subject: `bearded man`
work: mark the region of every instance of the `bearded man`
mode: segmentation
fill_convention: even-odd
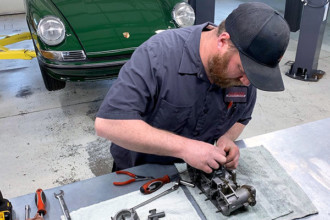
[[[281,15],[270,7],[262,3],[246,3],[241,5],[236,9],[217,27],[209,23],[173,30],[168,30],[154,36],[137,48],[131,58],[122,68],[118,78],[110,89],[97,114],[95,125],[97,134],[112,141],[111,152],[114,159],[113,171],[124,169],[134,166],[148,163],[169,164],[183,161],[196,168],[208,173],[222,165],[229,169],[236,169],[239,159],[239,150],[234,141],[241,133],[250,120],[256,99],[256,88],[268,91],[283,91],[284,87],[278,64],[287,47],[289,39],[289,27]]]

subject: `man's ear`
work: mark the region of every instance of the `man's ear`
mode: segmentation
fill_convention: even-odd
[[[228,32],[223,32],[218,36],[217,41],[217,45],[218,49],[220,49],[224,47],[228,47],[229,42],[230,38],[230,36]]]

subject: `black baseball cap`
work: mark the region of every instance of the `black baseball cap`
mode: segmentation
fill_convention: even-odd
[[[225,25],[226,30],[229,34],[231,40],[238,50],[244,70],[251,84],[261,90],[268,91],[284,91],[284,86],[280,70],[278,63],[279,63],[288,45],[290,32],[288,24],[280,14],[268,5],[258,2],[243,3],[226,18]]]

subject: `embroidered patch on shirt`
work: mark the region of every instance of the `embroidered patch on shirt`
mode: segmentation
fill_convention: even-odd
[[[225,96],[225,102],[247,102],[247,94],[248,88],[244,86],[240,86],[238,87],[231,87],[226,89]]]

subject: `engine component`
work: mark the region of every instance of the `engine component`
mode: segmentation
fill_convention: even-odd
[[[235,170],[231,171],[226,169],[222,166],[218,169],[209,174],[203,172],[192,167],[188,166],[189,175],[193,183],[195,183],[200,190],[206,195],[208,201],[209,199],[223,215],[228,216],[230,215],[230,213],[242,207],[254,206],[256,203],[256,191],[253,186],[245,185],[239,186],[236,181],[236,174]]]

